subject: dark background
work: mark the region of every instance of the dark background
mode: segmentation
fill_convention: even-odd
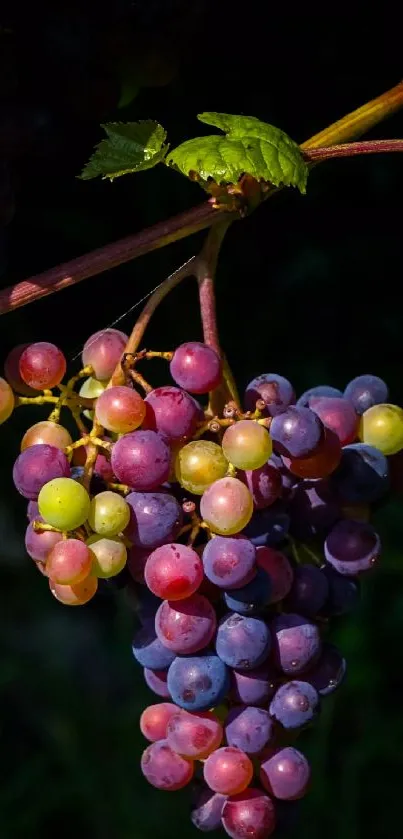
[[[155,118],[166,127],[172,145],[209,130],[194,118],[202,110],[252,114],[284,129],[298,142],[397,83],[402,76],[401,33],[384,14],[337,12],[334,20],[323,6],[297,12],[285,3],[275,10],[256,0],[241,4],[203,0],[150,0],[83,3],[6,3],[0,19],[0,279],[3,287],[195,205],[204,198],[199,188],[164,167],[112,183],[76,179],[101,134],[99,122]],[[11,469],[24,429],[47,414],[23,409],[1,428],[0,560],[1,564],[1,740],[0,833],[2,839],[85,836],[97,839],[152,839],[197,836],[188,821],[186,792],[169,795],[156,792],[140,777],[139,760],[144,744],[138,730],[139,711],[152,700],[131,657],[132,615],[123,594],[101,596],[86,608],[70,610],[55,602],[24,551],[25,505],[12,486]],[[270,369],[289,377],[298,391],[321,382],[341,387],[360,372],[374,372],[389,381],[392,401],[402,404],[402,310],[399,296],[402,272],[402,158],[385,155],[325,163],[310,174],[307,197],[286,190],[228,233],[216,278],[221,339],[241,388],[256,374]],[[334,637],[348,659],[348,678],[342,689],[325,703],[319,723],[300,742],[313,763],[314,787],[303,805],[298,836],[353,839],[395,835],[401,816],[403,719],[402,712],[403,568],[401,498],[383,505],[374,517],[385,545],[382,567],[364,582],[360,610],[334,628]],[[203,233],[1,318],[1,357],[18,342],[54,340],[71,360],[91,333],[111,323],[197,250],[203,238]],[[196,297],[191,282],[173,293],[155,316],[146,345],[164,349],[201,336]],[[372,137],[403,137],[402,113],[370,132]],[[119,327],[130,332],[133,314],[120,320]]]

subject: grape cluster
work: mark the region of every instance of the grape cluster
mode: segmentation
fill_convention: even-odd
[[[103,578],[123,579],[140,622],[131,647],[148,686],[162,701],[143,710],[139,728],[150,743],[141,759],[142,774],[159,790],[177,790],[196,779],[191,819],[204,832],[222,826],[232,839],[264,839],[273,832],[280,807],[305,795],[310,779],[309,761],[293,744],[297,733],[315,719],[322,699],[339,687],[347,668],[342,654],[326,639],[330,619],[351,612],[359,598],[358,576],[372,568],[380,556],[380,539],[370,523],[370,507],[393,489],[394,463],[403,447],[403,409],[388,402],[387,385],[376,376],[362,375],[350,382],[343,393],[332,386],[313,387],[296,399],[291,383],[278,374],[263,374],[246,387],[244,410],[229,400],[220,416],[214,416],[195,399],[222,385],[221,358],[206,344],[190,342],[169,353],[137,353],[128,365],[125,334],[111,328],[91,336],[82,352],[83,370],[63,386],[66,362],[59,348],[45,342],[14,348],[5,362],[5,379],[0,379],[0,420],[7,420],[16,405],[53,402],[51,417],[35,424],[24,435],[13,473],[15,487],[28,502],[27,552],[47,579],[53,596],[68,606],[88,603]],[[169,361],[173,383],[152,389],[136,371],[136,363],[159,355]],[[59,422],[60,410],[68,406],[81,432],[76,442]],[[115,386],[110,379],[120,359],[126,382]],[[92,432],[84,423],[92,418]]]

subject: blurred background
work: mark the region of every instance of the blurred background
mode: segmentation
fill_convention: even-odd
[[[127,0],[24,4],[5,0],[0,13],[0,282],[3,287],[180,212],[205,199],[198,187],[163,167],[112,183],[76,179],[101,135],[100,122],[154,118],[165,126],[171,145],[210,130],[196,121],[196,113],[206,110],[250,114],[281,127],[298,142],[397,83],[403,75],[400,30],[379,12],[332,17],[322,7],[301,10],[250,0],[244,8],[223,0]],[[25,504],[12,487],[11,470],[23,431],[47,412],[19,410],[0,432],[1,714],[0,836],[4,839],[81,835],[98,839],[197,839],[189,820],[187,792],[170,795],[157,792],[142,779],[138,765],[144,743],[137,727],[140,710],[153,701],[130,654],[134,620],[124,593],[106,590],[85,608],[69,610],[55,601],[24,550]],[[390,384],[391,401],[402,404],[402,311],[399,294],[403,271],[402,228],[403,157],[381,155],[322,164],[310,174],[307,197],[287,189],[229,232],[222,251],[217,278],[218,311],[222,342],[241,389],[259,372],[274,371],[289,377],[298,392],[324,382],[341,388],[358,373],[377,373]],[[403,530],[402,499],[396,496],[377,511],[374,519],[385,547],[380,569],[364,581],[361,607],[334,628],[333,637],[348,660],[348,678],[339,692],[326,700],[319,723],[300,739],[313,764],[314,784],[301,809],[298,836],[313,839],[373,839],[394,834],[401,820],[402,752]],[[115,321],[200,247],[203,233],[1,318],[0,358],[18,343],[44,339],[57,343],[72,361],[89,335]],[[175,291],[158,310],[147,336],[147,346],[164,350],[201,337],[195,290],[191,282]],[[371,131],[370,137],[403,137],[403,112]],[[135,312],[119,321],[118,328],[130,332]],[[157,365],[154,384],[163,382]]]

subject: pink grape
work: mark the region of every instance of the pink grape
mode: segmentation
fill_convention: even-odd
[[[342,447],[354,442],[358,435],[359,421],[359,417],[350,401],[343,397],[312,397],[309,402],[309,407],[321,420],[325,427],[333,431],[339,439]]]
[[[144,668],[144,678],[147,685],[154,693],[163,698],[170,698],[171,695],[167,685],[167,675],[168,671],[155,671],[148,668]]]
[[[6,421],[11,415],[14,409],[15,401],[14,395],[12,390],[10,386],[6,380],[0,377],[0,424]]]
[[[206,598],[201,595],[193,594],[190,598],[177,602],[163,601],[156,614],[155,627],[158,638],[169,649],[180,655],[190,654],[203,649],[212,640],[216,627],[216,617],[214,609]]]
[[[134,389],[124,386],[115,386],[104,390],[97,399],[95,409],[95,413],[98,420],[102,426],[110,431],[121,434],[125,434],[133,431],[141,425],[145,416],[146,409],[144,401],[140,395]]]
[[[159,434],[149,430],[135,431],[120,438],[114,445],[112,450],[111,461],[112,468],[118,480],[136,490],[144,490],[149,491],[157,488],[169,478],[171,453],[168,444]]]
[[[226,795],[234,795],[244,791],[251,781],[253,776],[253,766],[251,761],[247,755],[238,748],[227,746],[218,749],[208,756],[204,764],[203,770],[204,778],[208,786],[215,792]]]
[[[273,464],[269,462],[257,469],[237,472],[237,476],[248,488],[252,496],[255,509],[262,509],[270,505],[279,498],[282,492],[282,477],[278,468]]]
[[[150,392],[145,399],[146,407],[146,415],[143,427],[159,432],[170,441],[192,437],[200,417],[200,407],[194,399],[186,392],[176,387],[159,387]]]
[[[35,390],[27,385],[22,378],[20,373],[19,366],[21,355],[30,344],[26,343],[15,346],[9,353],[4,364],[4,374],[5,378],[15,392],[22,395],[29,396],[36,395]]]
[[[187,785],[193,776],[194,768],[193,761],[188,760],[177,754],[171,749],[166,740],[160,740],[150,745],[144,752],[141,759],[141,769],[144,775],[151,785],[159,789],[171,791],[180,789]]]
[[[87,577],[91,570],[93,555],[85,543],[78,539],[73,538],[65,540],[58,541],[47,556],[46,565],[46,573],[53,582],[65,585],[74,585],[81,582]]]
[[[214,389],[220,384],[222,373],[221,361],[218,354],[206,344],[198,342],[188,342],[177,348],[170,364],[170,373],[178,386],[191,393],[202,394]]]
[[[34,523],[32,520],[27,528],[25,536],[25,545],[28,555],[37,562],[45,563],[49,554],[56,544],[62,540],[62,533],[51,531],[36,532],[34,528]],[[37,513],[35,520],[43,523],[43,519]]]
[[[229,798],[224,804],[222,814],[222,824],[227,834],[233,839],[265,839],[273,833],[276,823],[275,808],[271,798],[260,789],[250,788],[243,792]]]
[[[39,342],[30,345],[24,350],[20,358],[19,366],[19,370],[21,377],[26,384],[35,390],[40,390],[51,389],[58,385],[62,380],[66,371],[66,360],[61,350],[52,343],[44,342]]]
[[[149,706],[144,710],[140,718],[140,729],[144,737],[151,742],[155,742],[166,738],[168,725],[172,717],[178,713],[178,707],[172,703],[158,703]]]
[[[193,714],[181,709],[176,708],[176,713],[171,716],[168,723],[166,737],[169,744],[174,751],[188,758],[201,760],[205,758],[220,746],[223,736],[223,728],[213,713],[208,712]]]
[[[54,478],[69,477],[71,473],[68,461],[64,453],[54,446],[43,444],[39,444],[24,450],[19,456],[14,464],[13,473],[14,484],[20,494],[29,499],[36,500],[43,486]]]
[[[71,436],[67,429],[57,423],[45,420],[36,423],[27,430],[24,435],[21,442],[21,452],[34,445],[43,444],[51,445],[63,451],[66,447],[71,445],[73,441]]]
[[[127,335],[116,329],[108,328],[94,333],[87,341],[84,346],[82,354],[82,362],[84,367],[90,365],[94,371],[94,377],[102,381],[108,380],[112,375],[117,364],[124,353],[128,339]]]
[[[292,747],[287,747],[273,752],[270,756],[266,757],[261,765],[260,778],[263,787],[272,795],[277,799],[286,800],[295,800],[301,798],[305,793],[309,784],[310,778],[310,767],[308,762],[304,755],[296,749]]]
[[[288,594],[291,589],[294,577],[294,573],[291,565],[288,559],[283,553],[268,546],[260,546],[256,548],[256,562],[268,575],[271,581],[272,587],[270,602],[276,603],[284,599]]]
[[[150,590],[161,599],[181,600],[190,596],[197,590],[203,579],[203,567],[200,557],[192,548],[176,543],[172,543],[158,548],[149,556],[145,568],[145,580]]]
[[[89,575],[79,583],[72,585],[62,585],[49,580],[49,586],[52,593],[57,600],[65,605],[73,606],[84,605],[92,599],[96,593],[98,586],[98,581],[95,576]]]
[[[247,487],[236,478],[226,477],[216,481],[206,490],[201,499],[200,510],[203,518],[213,532],[226,536],[234,535],[246,527],[253,514],[253,499]]]

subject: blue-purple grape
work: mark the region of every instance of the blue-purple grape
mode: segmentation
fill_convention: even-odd
[[[290,515],[282,501],[278,500],[271,506],[263,509],[255,511],[250,522],[242,531],[242,535],[249,539],[255,547],[268,546],[279,544],[287,537],[290,525]]]
[[[218,627],[216,642],[217,655],[229,666],[237,669],[246,671],[256,668],[266,660],[269,654],[271,646],[270,632],[265,622],[259,618],[240,615],[236,613],[228,613],[221,621]]]
[[[272,590],[271,581],[267,573],[262,568],[258,568],[255,576],[250,582],[243,586],[229,592],[225,592],[224,599],[228,609],[243,615],[256,614],[267,606],[270,602]]]
[[[206,710],[213,707],[221,702],[229,690],[229,671],[225,663],[216,655],[212,652],[204,652],[197,655],[179,656],[175,658],[168,671],[167,685],[172,699],[179,707],[189,711],[195,711]]]
[[[136,632],[132,644],[132,648],[133,654],[138,663],[150,670],[167,670],[175,657],[175,653],[165,646],[157,636],[153,622],[149,621]]]
[[[277,452],[293,458],[300,458],[311,455],[320,443],[324,432],[322,422],[314,412],[308,408],[292,406],[281,414],[274,417],[271,423],[270,432],[274,447]]]
[[[171,494],[164,492],[157,492],[147,493],[133,492],[125,497],[131,509],[131,518],[125,532],[130,541],[140,548],[156,548],[167,542],[172,542],[180,529],[182,522],[182,510],[180,504]]]
[[[217,536],[207,543],[203,552],[203,561],[204,571],[209,580],[216,585],[227,590],[232,589],[237,589],[252,579],[256,572],[255,560],[256,552],[254,545],[246,538],[235,536],[231,537]]]
[[[340,521],[330,532],[325,540],[324,551],[326,560],[341,574],[351,576],[370,570],[379,558],[381,547],[380,538],[370,524],[349,519]]]
[[[358,606],[360,597],[360,592],[359,581],[354,577],[344,576],[339,573],[329,565],[325,565],[320,569],[328,581],[328,597],[325,605],[324,612],[327,616],[338,616],[350,613]]]
[[[329,586],[327,578],[318,567],[306,564],[295,567],[293,584],[284,604],[286,609],[298,614],[313,618],[322,610],[327,600],[329,593]]]
[[[225,731],[226,741],[229,746],[236,747],[247,754],[252,755],[257,754],[270,744],[274,736],[274,724],[268,712],[264,709],[253,706],[238,706],[230,710],[225,722]]]
[[[223,807],[227,799],[227,796],[214,792],[205,785],[203,785],[197,789],[197,793],[193,797],[191,813],[191,821],[196,828],[204,832],[209,832],[221,828],[221,819]]]
[[[344,397],[352,403],[357,414],[361,415],[373,405],[387,403],[389,396],[388,388],[385,382],[377,376],[369,374],[365,374],[357,377],[350,381],[346,387],[344,393]]]
[[[291,521],[290,529],[293,535],[300,540],[308,540],[313,537],[325,535],[340,517],[340,507],[328,481],[321,479],[317,480],[302,480],[295,488],[289,506]]]
[[[326,385],[319,385],[308,389],[302,393],[295,404],[299,407],[309,407],[309,402],[312,397],[342,397],[343,395],[342,391],[334,387]]]
[[[145,667],[143,672],[145,681],[150,690],[162,698],[170,698],[171,696],[167,684],[168,670],[157,671],[146,668]]]
[[[249,671],[244,671],[233,669],[231,671],[231,691],[230,695],[232,700],[237,703],[254,706],[265,706],[275,693],[278,677],[266,663],[257,668]]]
[[[281,685],[276,692],[270,704],[269,712],[285,729],[290,730],[302,727],[313,720],[317,713],[319,702],[319,696],[316,690],[309,682],[304,681],[294,680]]]
[[[296,749],[290,746],[275,751],[261,763],[260,779],[264,788],[277,799],[290,801],[299,799],[303,797],[309,784],[311,773],[309,763],[303,754]]]
[[[330,694],[336,690],[344,679],[346,671],[346,661],[336,647],[327,642],[323,646],[321,656],[317,663],[309,672],[306,677],[320,695],[325,696]]]
[[[283,673],[290,676],[302,673],[315,663],[321,653],[321,642],[319,629],[316,625],[303,616],[295,614],[283,614],[275,617],[271,624],[274,660],[276,664]]]
[[[370,504],[380,499],[389,490],[389,470],[387,458],[376,447],[363,443],[356,443],[343,447],[342,452],[342,457],[339,465],[330,478],[331,485],[342,501],[348,504]]]
[[[171,459],[171,452],[167,443],[161,435],[149,430],[137,430],[123,435],[113,446],[111,458],[112,469],[119,481],[138,491],[150,491],[156,489],[168,479],[170,473]]]
[[[246,410],[255,411],[257,400],[262,400],[265,404],[266,408],[264,413],[273,417],[285,411],[289,406],[295,402],[295,394],[291,384],[285,377],[272,373],[260,375],[251,381],[248,385],[245,392],[245,404]]]
[[[280,497],[282,490],[282,477],[279,469],[270,460],[261,467],[253,470],[241,471],[237,472],[237,477],[247,486],[252,496],[255,510],[262,509],[271,505]]]

